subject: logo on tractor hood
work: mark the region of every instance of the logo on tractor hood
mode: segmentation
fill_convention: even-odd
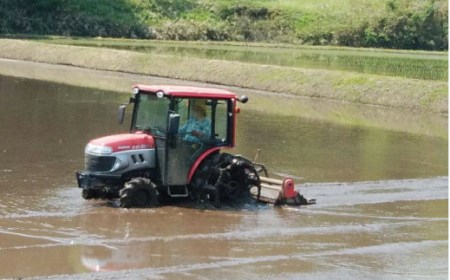
[[[155,147],[153,137],[145,134],[133,134],[130,133],[126,134],[121,134],[109,136],[104,137],[92,140],[87,146],[95,147],[99,148],[99,151],[101,147],[105,148],[111,152],[111,153],[125,151],[129,150],[150,149]]]

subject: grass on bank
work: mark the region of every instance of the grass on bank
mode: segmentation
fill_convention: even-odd
[[[379,105],[440,113],[448,113],[447,100],[448,83],[443,81],[433,81],[371,75],[342,71],[332,71],[250,63],[150,53],[141,53],[128,51],[97,48],[58,45],[16,40],[0,40],[0,56],[6,58],[70,65],[94,69],[118,71],[217,84],[261,90],[277,93],[287,93],[299,96],[304,96],[338,100],[364,104]]]
[[[284,66],[303,68],[346,71],[369,74],[429,80],[448,80],[448,52],[415,51],[335,47],[301,46],[289,44],[248,43],[230,42],[223,43],[213,42],[189,42],[121,39],[85,38],[39,37],[35,37],[36,40],[49,43],[84,46],[92,46],[136,51],[146,53],[165,54],[210,59],[215,59]]]

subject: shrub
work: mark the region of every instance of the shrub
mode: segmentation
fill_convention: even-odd
[[[296,42],[318,45],[334,45],[360,47],[375,47],[409,49],[444,50],[448,49],[448,4],[446,0],[376,0],[369,17],[363,12],[369,0],[363,1],[349,5],[350,0],[337,1],[335,5],[324,4],[324,0],[313,10],[301,1],[290,1],[286,4],[277,3],[273,0],[257,1],[246,0],[237,2],[229,0],[214,1],[209,0],[31,0],[1,0],[0,5],[0,33],[17,33],[51,35],[148,38],[178,40],[216,40]],[[384,8],[379,8],[378,2],[385,4]],[[335,10],[342,5],[342,10]]]

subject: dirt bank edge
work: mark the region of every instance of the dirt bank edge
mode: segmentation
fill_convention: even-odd
[[[98,48],[56,45],[19,40],[0,39],[0,57],[12,59],[57,64],[70,65],[93,69],[125,72],[201,82],[240,87],[279,93],[286,93],[295,95],[346,101],[354,103],[378,105],[443,114],[448,114],[448,83],[443,81],[432,81],[389,77],[346,72],[306,69],[226,61],[143,53]]]

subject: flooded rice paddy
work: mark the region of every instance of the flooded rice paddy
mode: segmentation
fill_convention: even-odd
[[[252,63],[307,68],[347,71],[379,75],[404,77],[417,79],[436,80],[448,80],[448,58],[445,52],[382,51],[374,49],[358,49],[346,50],[342,48],[318,48],[298,47],[291,45],[279,45],[275,47],[254,44],[242,45],[220,45],[189,42],[142,42],[142,40],[119,40],[97,39],[90,40],[74,39],[49,39],[45,41],[51,43],[121,49],[149,53],[197,57],[202,58],[238,61]]]
[[[316,205],[297,208],[248,204],[238,208],[226,207],[219,209],[189,205],[174,205],[151,209],[121,209],[109,202],[82,200],[73,172],[83,168],[83,148],[89,139],[128,130],[126,126],[117,126],[115,116],[117,105],[128,100],[128,95],[32,80],[0,76],[0,151],[2,157],[0,167],[0,278],[29,277],[52,279],[356,279],[446,279],[448,268],[448,140],[439,133],[430,135],[357,125],[343,125],[316,119],[265,112],[243,107],[239,119],[237,152],[252,158],[258,148],[263,149],[258,161],[264,162],[274,174],[290,175],[297,179],[298,186],[305,196],[318,199]]]

